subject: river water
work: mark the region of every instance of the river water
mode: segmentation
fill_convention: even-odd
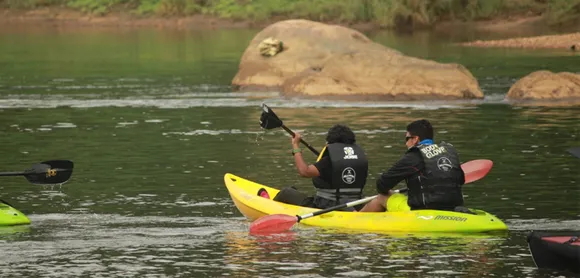
[[[514,81],[538,69],[580,72],[580,55],[558,50],[478,49],[457,47],[450,43],[491,35],[474,33],[442,34],[425,32],[408,35],[380,32],[368,35],[373,39],[410,55],[439,61],[462,63],[477,77],[486,96],[484,100],[435,102],[352,102],[288,99],[277,93],[238,93],[229,87],[245,47],[258,30],[231,30],[197,31],[149,29],[84,29],[28,26],[3,28],[0,32],[0,171],[21,171],[40,161],[51,159],[70,159],[76,164],[71,181],[61,186],[34,186],[21,177],[3,177],[0,185],[1,197],[30,217],[32,225],[0,229],[0,277],[9,277],[393,277],[555,277],[566,274],[535,269],[524,236],[532,229],[577,229],[580,225],[580,162],[565,151],[580,144],[580,106],[521,106],[502,101]],[[291,185],[313,193],[309,180],[299,178],[292,163],[289,136],[282,130],[262,131],[258,124],[262,101],[271,106],[289,128],[303,132],[305,139],[320,150],[327,128],[338,122],[350,125],[370,157],[370,175],[365,194],[373,195],[376,177],[403,154],[405,125],[416,118],[429,118],[434,124],[437,139],[454,143],[463,161],[484,158],[494,160],[494,167],[486,178],[464,187],[467,206],[486,210],[504,220],[511,230],[506,236],[408,236],[323,230],[299,226],[290,233],[261,237],[248,236],[249,222],[235,209],[222,180],[228,172],[278,188]],[[304,155],[311,162],[315,156]]]

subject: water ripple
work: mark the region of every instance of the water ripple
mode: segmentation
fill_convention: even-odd
[[[107,98],[102,95],[97,96],[85,95],[77,96],[53,94],[49,95],[7,95],[0,99],[0,108],[50,108],[63,107],[82,108],[105,107],[154,107],[167,109],[178,108],[205,107],[248,107],[252,106],[259,107],[263,102],[267,102],[271,107],[332,107],[336,108],[347,107],[370,108],[408,108],[421,110],[448,109],[472,109],[474,105],[484,102],[479,100],[471,101],[431,101],[409,102],[387,101],[329,101],[293,98],[289,99],[280,98],[278,93],[231,93],[197,93],[181,95],[147,95],[127,96],[116,98]]]

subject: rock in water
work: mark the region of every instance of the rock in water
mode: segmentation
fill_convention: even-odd
[[[555,73],[548,71],[536,71],[520,79],[511,87],[506,96],[506,99],[513,100],[556,100],[580,98],[580,74],[576,74],[568,72]]]
[[[360,32],[341,26],[331,25],[305,20],[287,20],[271,24],[255,36],[241,58],[238,72],[232,82],[233,87],[243,91],[254,90],[273,90],[280,91],[287,96],[300,96],[324,98],[330,97],[364,99],[419,100],[432,99],[466,99],[483,98],[478,82],[466,68],[458,64],[447,64],[411,57],[372,41]],[[274,38],[284,42],[282,51],[273,56],[266,57],[261,54],[258,45],[268,38]]]

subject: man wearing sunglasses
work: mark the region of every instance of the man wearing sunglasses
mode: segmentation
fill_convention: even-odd
[[[391,167],[386,173],[382,173],[376,183],[379,196],[363,207],[359,212],[404,211],[422,209],[448,210],[452,211],[463,205],[463,196],[461,187],[465,182],[458,155],[455,149],[451,144],[446,143],[434,144],[433,139],[433,129],[429,121],[422,119],[410,123],[406,129],[405,143],[408,149],[404,156]],[[399,193],[391,194],[391,190],[402,180],[406,181],[408,190],[408,196]]]

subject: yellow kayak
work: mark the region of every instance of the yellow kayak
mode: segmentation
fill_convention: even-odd
[[[469,209],[477,214],[469,214],[457,212],[432,210],[418,210],[402,212],[378,212],[366,213],[339,211],[335,211],[302,220],[300,224],[329,228],[379,232],[426,232],[431,233],[435,232],[450,233],[475,233],[501,231],[507,231],[508,227],[499,219],[493,215],[481,210]],[[224,182],[235,205],[242,214],[252,221],[264,216],[274,214],[301,215],[314,212],[319,209],[297,206],[278,202],[258,196],[257,193],[260,188],[264,188],[272,198],[278,194],[279,190],[227,173],[224,177]]]

